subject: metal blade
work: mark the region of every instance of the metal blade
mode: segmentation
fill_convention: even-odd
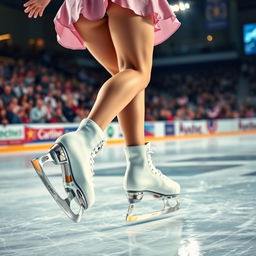
[[[180,203],[178,199],[176,197],[176,205],[171,207],[167,199],[165,197],[164,202],[164,207],[162,210],[144,214],[136,215],[132,215],[132,212],[135,207],[134,208],[134,204],[130,204],[128,210],[127,216],[126,217],[126,221],[130,221],[128,222],[135,221],[139,221],[153,218],[166,214],[176,211],[180,209]]]
[[[84,206],[83,208],[82,204],[78,203],[79,207],[79,210],[77,214],[73,212],[71,208],[70,207],[71,201],[75,198],[77,199],[76,202],[79,201],[75,196],[71,190],[67,193],[67,198],[63,199],[59,195],[56,191],[46,175],[43,170],[43,165],[47,162],[54,162],[50,154],[48,154],[36,159],[35,159],[31,161],[34,168],[45,186],[56,202],[69,218],[75,222],[79,222],[84,211]]]

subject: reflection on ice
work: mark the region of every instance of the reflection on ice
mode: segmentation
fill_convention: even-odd
[[[196,239],[192,238],[189,238],[189,239],[182,242],[180,247],[178,251],[178,255],[181,256],[197,256],[201,255],[200,252],[200,248],[199,243]]]
[[[172,220],[168,218],[164,218],[164,219],[152,221],[145,222],[142,224],[133,225],[126,230],[128,238],[129,250],[129,256],[142,255],[167,255],[166,253],[168,252],[168,256],[173,256],[177,255],[180,244],[182,232],[182,221],[178,220]]]

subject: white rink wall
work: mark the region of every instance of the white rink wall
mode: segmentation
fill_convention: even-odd
[[[198,134],[196,135],[215,134],[229,132],[249,131],[254,130],[256,131],[256,118],[249,118],[245,119],[229,119],[207,120],[189,120],[185,121],[181,120],[175,121],[155,121],[145,122],[145,137],[159,138],[169,136],[181,136]],[[58,137],[67,132],[73,131],[77,129],[78,125],[77,123],[71,123],[65,124],[59,123],[61,124],[32,124],[10,125],[0,125],[0,146],[17,145],[38,144],[54,142]],[[113,142],[123,140],[123,135],[120,127],[117,122],[112,122],[105,131],[108,140]]]

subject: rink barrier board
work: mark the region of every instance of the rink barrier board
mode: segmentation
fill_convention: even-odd
[[[151,136],[146,136],[145,139],[147,141],[167,141],[178,140],[191,139],[206,138],[224,136],[243,135],[247,135],[256,134],[256,129],[252,129],[254,130],[231,131],[224,132],[220,132],[209,134],[199,134],[179,135],[157,136],[153,137]],[[50,143],[44,144],[41,143],[39,144],[15,145],[0,147],[0,153],[7,153],[23,151],[44,150],[48,150],[53,144],[54,143]],[[108,139],[107,144],[111,145],[112,144],[120,144],[124,143],[124,139],[117,139],[115,140],[109,140]]]

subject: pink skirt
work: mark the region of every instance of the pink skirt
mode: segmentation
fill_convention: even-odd
[[[129,8],[136,14],[142,16],[151,16],[154,26],[154,45],[158,45],[164,41],[177,31],[181,24],[172,10],[167,0],[65,0],[54,18],[55,29],[57,34],[57,40],[63,47],[75,50],[87,49],[86,48],[85,44],[73,25],[79,18],[79,15],[82,14],[86,18],[90,20],[95,20],[103,18],[105,15],[108,4],[108,1],[111,1],[125,8]]]

